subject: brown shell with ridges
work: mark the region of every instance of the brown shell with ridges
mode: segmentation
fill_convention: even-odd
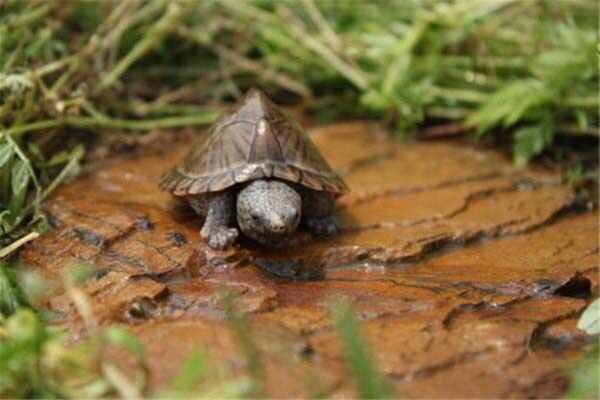
[[[160,187],[178,196],[184,196],[224,190],[236,184],[264,178],[275,178],[300,184],[310,189],[341,194],[348,191],[346,184],[331,168],[308,136],[294,120],[275,105],[261,92],[255,89],[249,91],[240,103],[214,123],[207,134],[196,143],[186,157],[174,168],[162,177]]]

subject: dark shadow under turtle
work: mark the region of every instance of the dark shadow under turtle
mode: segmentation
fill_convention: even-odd
[[[236,240],[240,230],[248,237],[268,246],[279,247],[285,245],[301,223],[315,235],[330,235],[337,232],[337,226],[333,215],[336,197],[348,191],[346,184],[331,168],[307,135],[299,125],[258,90],[250,90],[244,98],[229,112],[220,117],[210,129],[209,133],[196,143],[186,157],[161,179],[161,188],[187,200],[194,210],[205,219],[201,234],[212,249],[224,249]]]

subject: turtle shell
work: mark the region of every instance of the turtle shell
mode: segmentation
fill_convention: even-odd
[[[220,117],[211,127],[207,135],[203,136],[180,163],[162,177],[160,187],[178,196],[184,196],[224,190],[234,185],[258,179],[275,178],[300,184],[310,189],[340,194],[348,191],[346,184],[331,168],[303,129],[288,115],[275,105],[260,91],[253,89],[229,112]]]

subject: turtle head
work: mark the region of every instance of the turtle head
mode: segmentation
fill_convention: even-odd
[[[263,244],[270,246],[280,246],[296,229],[301,219],[301,197],[292,187],[283,182],[275,180],[257,180],[252,182],[239,193],[237,200],[237,219],[239,227],[245,235]]]

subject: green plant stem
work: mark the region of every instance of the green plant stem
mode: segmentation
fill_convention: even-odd
[[[228,0],[220,0],[221,4],[234,13],[257,20],[257,22],[276,26],[278,28],[288,32],[296,41],[299,46],[303,46],[320,56],[325,61],[335,70],[336,70],[357,87],[364,90],[369,86],[370,77],[361,70],[353,66],[343,59],[334,51],[314,36],[306,32],[300,21],[285,7],[279,3],[278,12],[282,18],[278,18],[254,6],[247,2],[235,2]],[[283,24],[279,21],[289,21],[289,24]]]
[[[12,136],[18,136],[28,132],[68,126],[79,128],[112,128],[130,130],[146,130],[164,128],[172,128],[193,125],[203,125],[208,124],[214,121],[219,113],[207,111],[199,115],[190,115],[147,120],[133,120],[92,117],[68,117],[60,119],[49,120],[45,120],[27,124],[15,126],[4,131],[5,134]]]
[[[557,133],[563,133],[568,135],[579,136],[583,135],[600,137],[600,128],[596,127],[589,127],[586,129],[582,129],[575,124],[561,124],[558,126],[559,130]]]
[[[321,34],[330,47],[335,50],[339,50],[343,48],[342,41],[337,35],[323,15],[320,11],[316,4],[314,0],[301,0],[302,5],[313,22],[319,29]]]
[[[436,86],[431,88],[432,94],[438,97],[454,100],[462,101],[470,103],[481,103],[488,99],[489,95],[485,93],[466,89],[448,88]]]
[[[99,87],[101,89],[107,88],[116,82],[123,73],[135,62],[160,42],[164,35],[176,25],[182,12],[178,2],[172,2],[168,4],[165,15],[149,30],[142,40],[140,40],[126,56],[122,58],[119,62],[101,81]]]
[[[30,72],[30,76],[34,76],[41,77],[59,70],[77,58],[77,56],[73,55],[47,64],[43,66],[33,70]]]
[[[222,58],[240,67],[241,69],[253,72],[266,81],[270,81],[301,95],[306,98],[310,98],[311,95],[310,90],[306,85],[284,74],[275,70],[271,67],[252,60],[224,46],[217,44],[211,44],[205,35],[185,28],[179,28],[178,34],[188,39],[193,40],[202,45],[209,46]]]
[[[68,163],[62,170],[60,173],[52,182],[48,187],[44,189],[40,196],[40,202],[45,200],[66,178],[70,174],[71,174],[79,162],[83,155],[83,150],[80,155],[71,159]]]
[[[386,95],[390,95],[395,88],[397,82],[400,80],[402,73],[410,63],[412,58],[412,53],[414,48],[426,30],[429,22],[426,18],[423,18],[416,22],[414,26],[410,29],[402,40],[395,47],[394,51],[395,55],[395,59],[386,70],[382,85],[383,91]]]
[[[432,106],[427,108],[426,113],[430,116],[436,118],[442,118],[454,120],[462,120],[473,111],[467,108],[451,107],[442,107]]]
[[[431,93],[438,97],[448,99],[461,101],[478,104],[485,102],[490,95],[484,92],[466,89],[450,88],[435,86],[431,88]],[[600,101],[598,97],[568,97],[563,100],[557,100],[563,106],[571,108],[596,108],[600,107]]]
[[[483,56],[471,56],[449,55],[445,55],[441,62],[447,65],[462,68],[472,68],[476,67],[488,69],[522,69],[527,67],[527,59],[520,57],[505,57]]]
[[[560,103],[564,106],[571,108],[591,108],[598,109],[600,106],[600,99],[597,95],[593,97],[568,97],[564,99],[565,100]]]
[[[374,399],[393,398],[392,390],[382,373],[377,369],[367,345],[359,332],[358,325],[350,309],[347,305],[338,305],[336,312],[336,318],[335,323],[344,351],[344,355],[346,362],[351,374],[356,382],[359,397],[363,399]]]
[[[16,240],[4,248],[0,249],[0,260],[11,254],[19,248],[28,242],[36,239],[41,235],[37,232],[33,231]]]
[[[102,363],[101,368],[103,375],[106,379],[118,392],[123,398],[130,399],[138,399],[143,397],[139,388],[134,385],[115,365],[108,363]]]
[[[176,115],[189,115],[210,112],[208,107],[190,103],[173,103],[158,101],[147,103],[140,100],[131,100],[127,102],[116,102],[114,105],[116,109],[124,109],[131,110],[132,113],[139,116],[149,116],[153,115],[157,116]]]
[[[303,43],[306,47],[316,53],[334,69],[344,76],[357,87],[363,90],[367,89],[371,79],[365,72],[345,60],[316,37],[307,32],[301,24],[301,21],[294,18],[292,13],[286,8],[282,6],[279,10],[283,20],[292,20],[292,23],[285,26],[288,31],[299,43]]]
[[[8,143],[12,146],[14,151],[18,156],[21,160],[25,164],[33,182],[38,196],[41,190],[41,187],[33,169],[33,168],[29,159],[23,152],[17,143],[13,139],[10,135],[6,135],[5,139],[6,139]],[[2,136],[2,132],[0,132],[0,139]]]
[[[32,10],[32,11],[25,13],[10,21],[9,26],[16,26],[30,24],[37,20],[46,16],[50,11],[53,5],[50,1],[47,3],[42,5],[38,8]]]

